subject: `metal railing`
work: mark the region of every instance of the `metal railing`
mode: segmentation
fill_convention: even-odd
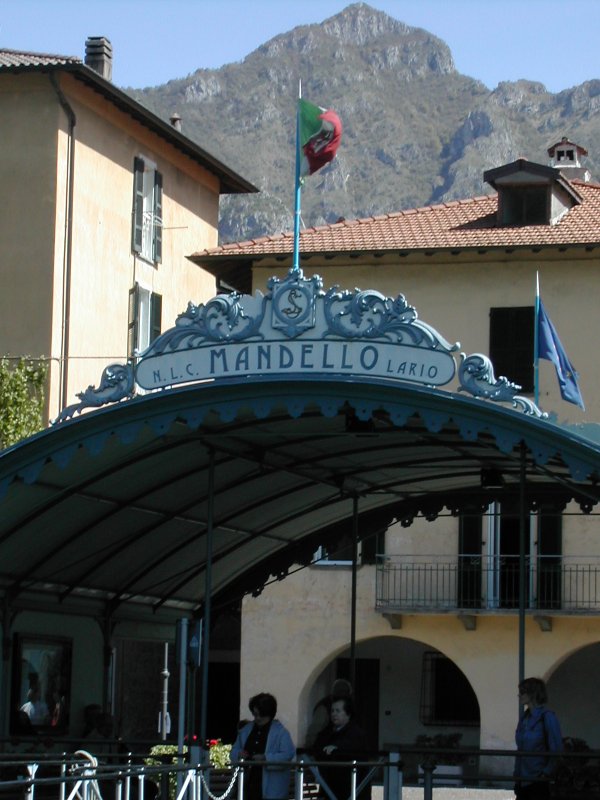
[[[33,754],[0,756],[0,797],[22,800],[171,800],[244,800],[244,763],[234,764],[226,771],[199,764],[144,766],[134,763],[135,759],[112,765],[99,763],[95,757],[83,750],[74,754],[37,759]],[[512,766],[517,752],[513,750],[489,750],[474,748],[443,749],[398,745],[399,749],[372,757],[367,761],[327,762],[327,766],[345,768],[351,772],[349,798],[335,798],[320,778],[318,763],[301,756],[294,762],[272,764],[277,769],[288,768],[293,772],[289,800],[357,800],[363,787],[378,774],[373,793],[376,800],[403,800],[405,764],[411,759],[420,767],[419,787],[423,800],[432,800],[438,786],[459,785],[464,789],[513,787]],[[582,752],[546,753],[542,755],[557,759],[553,779],[556,787],[553,796],[562,800],[589,799],[600,794],[600,750]],[[459,762],[470,766],[458,781],[447,765]]]
[[[460,554],[456,556],[379,556],[376,570],[376,609],[383,612],[388,611],[510,610],[519,608],[519,556],[511,554],[488,556],[473,554]],[[577,613],[598,613],[600,609],[600,557],[588,557],[549,555],[525,558],[526,578],[525,607],[531,610]]]
[[[249,765],[243,761],[223,770],[201,764],[139,765],[130,757],[118,764],[102,763],[88,751],[78,751],[73,754],[44,758],[38,754],[0,756],[0,798],[18,798],[22,800],[113,800],[229,800],[244,800],[244,771]],[[401,789],[399,782],[399,760],[397,755],[384,758],[379,755],[367,761],[327,762],[327,768],[347,768],[349,772],[350,800],[356,800],[364,788],[370,784],[380,769],[384,769],[383,800],[398,800]],[[273,769],[289,769],[293,776],[290,786],[289,800],[314,800],[318,795],[321,800],[340,800],[332,792],[319,772],[319,763],[306,756],[300,756],[293,762],[273,762]],[[269,761],[260,764],[268,769]]]

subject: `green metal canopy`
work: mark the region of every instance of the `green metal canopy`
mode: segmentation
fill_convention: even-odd
[[[350,529],[355,501],[358,508],[360,538],[370,536],[397,520],[408,525],[418,513],[433,520],[440,512],[483,509],[492,501],[520,491],[521,467],[525,467],[525,496],[528,508],[562,508],[573,498],[588,512],[599,499],[600,445],[555,424],[492,403],[426,387],[340,377],[335,379],[247,381],[241,378],[156,392],[89,413],[50,429],[0,454],[0,591],[11,608],[59,609],[79,613],[109,614],[113,618],[166,618],[200,612],[206,596],[207,530],[212,519],[213,556],[210,581],[214,603],[226,603],[260,590],[269,579],[284,577],[292,564],[309,563],[318,545],[332,543]]]

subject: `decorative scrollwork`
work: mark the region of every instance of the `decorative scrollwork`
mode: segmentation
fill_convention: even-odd
[[[509,402],[524,413],[541,418],[547,418],[547,414],[543,412],[529,399],[518,394],[522,387],[515,383],[509,381],[504,375],[496,379],[492,362],[488,357],[482,354],[474,354],[467,356],[461,353],[461,363],[458,370],[459,385],[459,391],[465,391],[476,397],[497,402]]]
[[[80,414],[84,408],[95,408],[124,399],[131,398],[134,394],[134,379],[133,368],[131,364],[111,364],[103,370],[99,386],[89,385],[86,390],[77,393],[80,402],[65,407],[52,424],[59,423],[71,418],[76,414]]]
[[[364,338],[384,338],[397,342],[452,352],[459,349],[460,343],[450,344],[434,328],[419,320],[416,309],[407,303],[405,297],[401,294],[394,298],[387,297],[375,290],[359,291],[341,291],[337,286],[331,288],[326,294],[324,299],[326,320],[328,327],[328,333],[349,339]]]
[[[133,396],[135,383],[147,389],[157,389],[206,379],[217,380],[240,376],[262,380],[266,374],[280,375],[302,373],[301,377],[345,375],[362,379],[402,380],[432,387],[445,386],[455,379],[456,371],[455,353],[461,344],[448,342],[437,330],[419,319],[416,309],[401,294],[391,298],[375,290],[341,290],[337,285],[324,292],[322,279],[316,274],[306,279],[300,269],[292,269],[285,278],[272,277],[267,282],[267,294],[220,294],[203,304],[190,303],[171,328],[158,337],[140,356],[135,366],[113,364],[106,368],[98,388],[91,386],[78,395],[81,401],[63,410],[56,421],[67,420],[85,408],[97,407]],[[525,414],[548,418],[531,400],[518,394],[522,388],[505,377],[496,378],[490,358],[481,354],[463,355],[458,372],[459,390],[489,401],[510,403]]]
[[[516,396],[511,400],[514,407],[526,414],[537,417],[541,419],[547,419],[549,416],[547,412],[543,412],[535,403],[528,398],[521,396]]]
[[[521,390],[521,386],[511,382],[503,375],[496,379],[492,362],[488,357],[482,354],[473,354],[467,357],[461,353],[461,363],[459,367],[458,374],[460,384],[459,391],[466,391],[474,396],[497,401],[512,401],[513,397]]]
[[[178,316],[174,327],[156,339],[143,355],[158,354],[179,349],[183,347],[189,349],[211,342],[234,342],[258,336],[266,308],[266,298],[258,293],[256,297],[236,293],[226,295],[218,295],[205,304],[196,305],[190,302],[185,312]]]

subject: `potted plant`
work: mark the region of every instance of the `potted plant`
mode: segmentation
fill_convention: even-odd
[[[211,787],[218,791],[222,787],[227,787],[230,781],[230,753],[232,745],[222,743],[221,739],[212,739],[207,741],[211,767],[210,775]],[[176,744],[162,744],[152,747],[145,762],[149,766],[156,766],[169,763],[178,764],[178,749]],[[175,800],[177,784],[176,772],[169,774],[169,800]],[[187,753],[188,748],[184,744],[183,753]]]
[[[221,797],[227,793],[231,782],[234,776],[231,770],[230,763],[230,753],[232,748],[232,744],[223,744],[221,739],[209,739],[207,743],[209,751],[211,767],[209,779],[211,792],[217,797]]]

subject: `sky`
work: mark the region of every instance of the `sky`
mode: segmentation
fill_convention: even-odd
[[[283,0],[0,0],[0,48],[83,57],[87,36],[106,36],[113,45],[113,82],[120,87],[141,88],[163,84],[172,79],[183,78],[201,68],[216,68],[242,59],[262,43],[299,25],[318,23],[343,10],[351,0],[302,0],[294,3]],[[491,90],[501,81],[525,78],[542,82],[554,93],[600,76],[597,54],[600,28],[600,0],[409,0],[373,0],[368,4],[411,26],[420,27],[440,37],[450,48],[458,71],[482,81]]]

